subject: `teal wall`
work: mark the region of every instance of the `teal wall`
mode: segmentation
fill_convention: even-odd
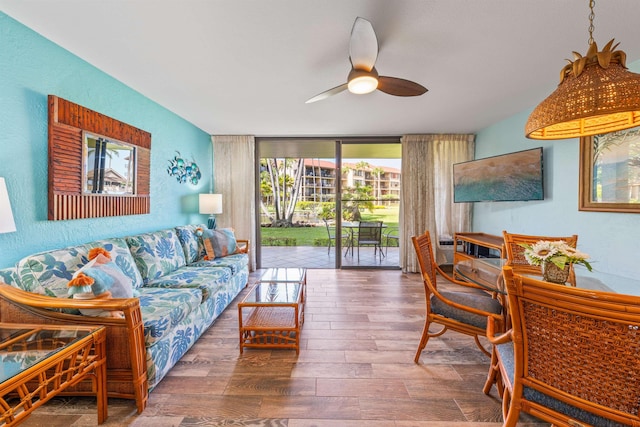
[[[0,12],[0,176],[5,178],[9,193],[17,229],[14,233],[0,234],[0,268],[12,265],[23,256],[39,251],[86,242],[101,238],[123,236],[207,220],[197,213],[197,193],[210,191],[212,171],[212,149],[209,135],[188,122]],[[50,93],[149,132],[152,136],[151,161],[151,214],[137,215],[70,221],[47,221],[47,97]],[[167,162],[176,155],[178,150],[184,158],[195,160],[201,169],[203,176],[198,185],[180,184],[166,173]]]
[[[533,108],[486,128],[477,134],[475,158],[481,158],[543,146],[545,197],[544,201],[474,203],[473,214],[473,231],[502,235],[503,230],[516,233],[540,235],[565,235],[578,234],[578,248],[590,255],[594,269],[607,273],[630,277],[637,276],[637,266],[640,231],[640,214],[592,212],[582,212],[578,210],[579,155],[579,139],[551,141],[529,140],[524,135],[524,126]],[[630,65],[630,70],[640,73],[640,60]],[[541,100],[549,94],[541,94]]]

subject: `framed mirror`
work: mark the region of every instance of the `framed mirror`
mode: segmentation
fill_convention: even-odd
[[[626,130],[581,138],[580,145],[580,178],[579,209],[583,211],[595,211],[618,212],[640,213],[640,126]]]
[[[150,133],[61,98],[49,94],[48,177],[48,220],[65,220],[114,216],[145,214],[150,213],[150,179],[151,137]]]
[[[83,193],[100,194],[109,194],[132,195],[136,194],[136,147],[126,143],[88,132],[83,131]]]

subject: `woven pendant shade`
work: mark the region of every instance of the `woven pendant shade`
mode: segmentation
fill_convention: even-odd
[[[577,55],[576,61],[566,66],[561,75],[562,80],[557,89],[534,109],[525,125],[525,133],[528,138],[549,140],[582,137],[622,130],[640,125],[640,75],[627,71],[625,64],[626,55],[620,51],[611,52],[612,40],[601,53],[597,51],[597,45],[593,42],[586,57]]]

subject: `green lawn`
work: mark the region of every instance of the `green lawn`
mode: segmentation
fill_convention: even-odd
[[[314,227],[301,227],[281,228],[261,227],[262,246],[270,246],[270,239],[277,239],[282,242],[285,239],[295,239],[295,246],[315,246],[326,246],[328,238],[326,228],[322,222],[321,225]],[[397,227],[398,223],[398,207],[391,207],[389,208],[381,208],[375,209],[373,213],[367,210],[362,213],[362,221],[381,220],[388,227]],[[283,242],[278,245],[286,245]],[[291,241],[289,245],[294,245]]]

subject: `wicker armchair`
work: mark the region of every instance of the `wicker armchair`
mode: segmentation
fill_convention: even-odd
[[[504,427],[516,426],[521,412],[526,412],[556,426],[597,426],[640,425],[640,297],[576,288],[554,284],[515,274],[513,269],[507,266],[503,272],[508,292],[512,329],[499,336],[494,336],[493,320],[489,319],[487,336],[495,345],[499,371],[504,385],[503,400]]]
[[[426,314],[425,323],[420,343],[413,362],[418,363],[422,351],[431,337],[438,337],[450,329],[468,335],[473,336],[478,347],[482,352],[489,356],[490,354],[479,341],[479,336],[485,336],[486,332],[487,318],[492,318],[496,326],[499,330],[504,323],[503,307],[499,301],[493,298],[479,286],[468,282],[459,281],[451,277],[441,270],[435,261],[429,231],[424,234],[412,238],[424,283],[426,302]],[[440,274],[448,283],[446,288],[441,291],[438,287],[436,273]],[[438,324],[443,327],[437,332],[430,332],[429,329],[432,324]]]
[[[542,236],[508,233],[507,231],[503,231],[507,260],[506,265],[512,266],[516,271],[516,273],[531,274],[541,275],[541,267],[529,264],[524,255],[525,249],[519,244],[534,244],[540,240],[555,241],[563,241],[573,248],[577,247],[578,236],[575,235],[563,237],[559,236]],[[572,264],[568,264],[569,272],[569,277],[568,281],[572,286],[576,286],[576,279]]]

